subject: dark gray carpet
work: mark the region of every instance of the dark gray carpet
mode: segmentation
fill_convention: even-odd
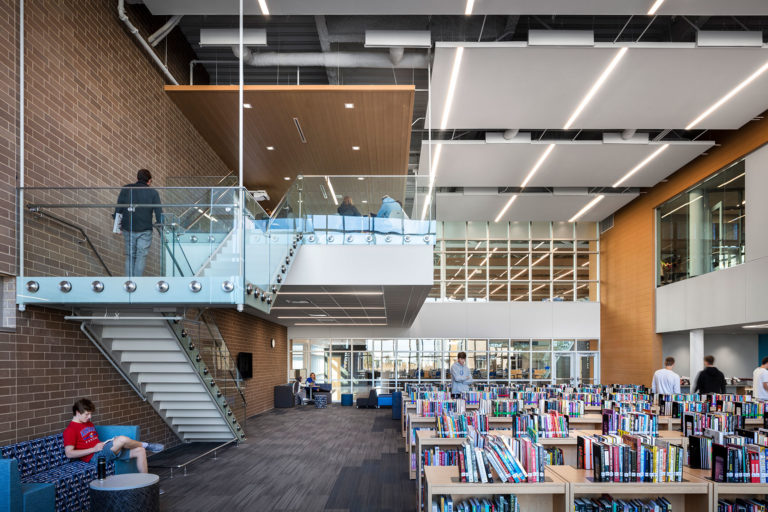
[[[316,409],[310,405],[300,408],[275,410],[249,419],[246,428],[248,439],[242,445],[220,451],[216,460],[209,457],[189,467],[187,476],[176,470],[172,479],[168,470],[151,470],[161,476],[161,510],[166,511],[311,511],[358,512],[373,511],[396,512],[416,510],[416,483],[409,480],[407,456],[404,451],[399,421],[391,420],[391,409],[369,410],[333,405],[326,409]]]

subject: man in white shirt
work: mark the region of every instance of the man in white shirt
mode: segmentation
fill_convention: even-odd
[[[457,356],[457,361],[452,365],[450,370],[451,374],[451,393],[454,395],[469,391],[469,385],[472,381],[472,372],[466,365],[466,352],[459,352]]]
[[[664,362],[665,368],[657,370],[654,375],[651,389],[652,393],[659,394],[680,394],[680,376],[673,371],[675,360],[673,357],[667,357]]]
[[[755,399],[768,400],[768,382],[768,356],[763,358],[759,367],[754,370],[753,375],[753,396]]]

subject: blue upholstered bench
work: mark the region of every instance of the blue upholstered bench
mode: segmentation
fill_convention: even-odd
[[[62,434],[55,435],[0,447],[0,510],[21,511],[40,511],[51,512],[52,508],[46,510],[44,498],[45,488],[55,486],[55,508],[56,512],[86,511],[90,509],[89,483],[96,478],[96,465],[76,460],[70,460],[65,456]],[[96,426],[99,439],[106,440],[119,435],[124,435],[138,440],[139,432],[138,426]],[[107,465],[107,475],[138,472],[134,461],[128,459],[128,455],[125,451],[121,459]],[[21,507],[22,503],[32,508],[10,508]]]

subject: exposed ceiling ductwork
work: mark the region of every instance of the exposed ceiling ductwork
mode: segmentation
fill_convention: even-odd
[[[276,67],[281,66],[304,67],[355,68],[388,68],[426,69],[428,60],[426,54],[405,53],[404,51],[386,53],[360,52],[309,53],[304,52],[286,53],[269,52],[261,53],[254,52],[244,47],[244,62],[250,66],[261,67]],[[239,46],[233,46],[231,51],[239,58]]]

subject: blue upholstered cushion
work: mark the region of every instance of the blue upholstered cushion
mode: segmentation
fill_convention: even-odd
[[[90,500],[89,485],[91,481],[97,478],[97,469],[96,465],[79,461],[73,461],[37,474],[31,475],[26,479],[22,479],[22,483],[53,483],[56,488],[56,512],[63,512],[86,511],[90,509]],[[114,463],[107,463],[107,475],[114,475]]]
[[[55,508],[55,486],[51,484],[32,483],[22,484],[23,504],[23,512],[52,512]]]
[[[22,481],[31,474],[44,471],[67,462],[68,460],[64,452],[63,439],[62,433],[57,435],[45,437],[6,446],[0,448],[0,452],[3,458],[13,458],[17,459],[20,476]]]

